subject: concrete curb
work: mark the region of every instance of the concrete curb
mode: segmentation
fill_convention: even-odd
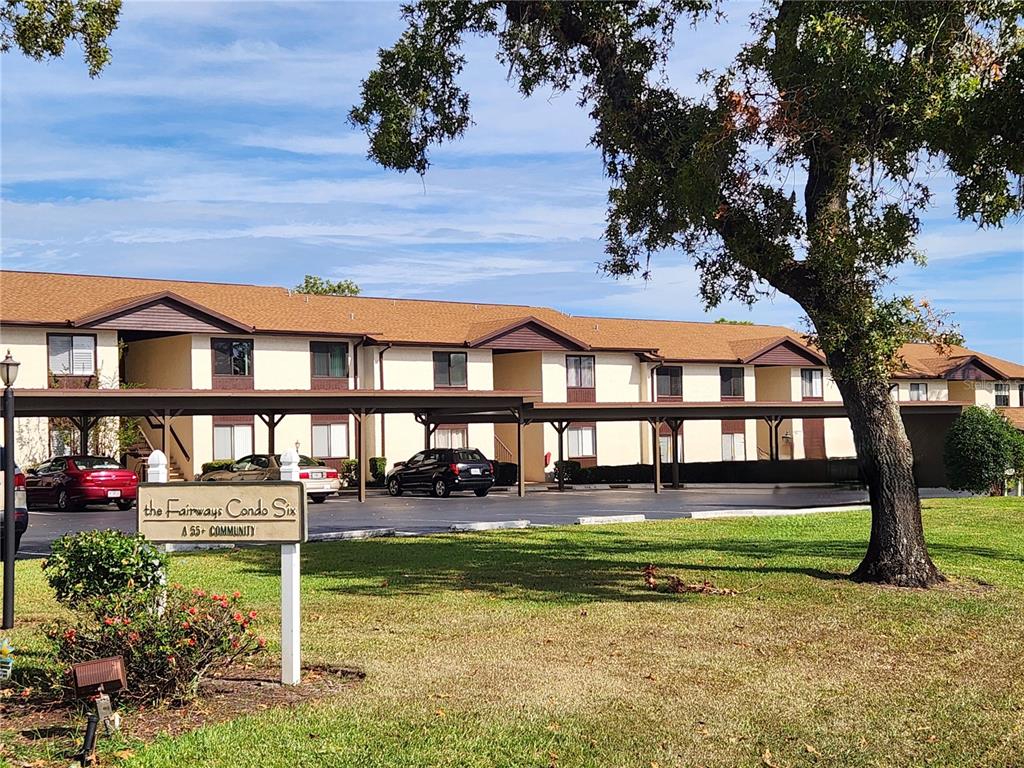
[[[455,524],[448,529],[453,532],[462,532],[483,531],[507,529],[522,529],[530,527],[530,520],[513,520],[509,521],[497,521]]]
[[[366,529],[330,532],[309,535],[308,542],[338,541],[336,540],[354,540],[385,537],[391,537],[396,535],[396,529],[392,528],[379,528],[375,529]]]
[[[643,514],[627,514],[623,515],[587,516],[578,517],[576,520],[576,525],[597,525],[608,524],[645,522],[647,517]]]
[[[819,507],[795,508],[788,509],[780,508],[768,509],[764,508],[732,509],[695,511],[691,513],[691,519],[711,519],[745,517],[764,517],[795,516],[812,514],[859,510],[864,508],[865,504],[857,503],[847,505]]]

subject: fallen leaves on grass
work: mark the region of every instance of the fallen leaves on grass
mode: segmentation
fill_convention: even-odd
[[[734,596],[738,594],[737,590],[716,586],[708,580],[696,583],[687,583],[681,577],[674,575],[669,575],[664,583],[658,581],[657,567],[650,563],[643,570],[643,579],[646,586],[651,590],[676,594],[690,593],[725,596]]]

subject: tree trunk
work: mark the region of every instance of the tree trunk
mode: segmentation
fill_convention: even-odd
[[[906,587],[927,587],[946,580],[930,560],[924,537],[919,497],[913,475],[913,453],[897,405],[892,399],[885,381],[841,381],[841,372],[833,369],[833,374],[840,373],[836,380],[844,401],[851,424],[860,467],[868,484],[871,509],[871,534],[867,552],[862,562],[850,577],[856,581],[875,582]]]

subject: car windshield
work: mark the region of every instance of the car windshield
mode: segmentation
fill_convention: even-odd
[[[82,456],[71,459],[79,469],[120,469],[121,467],[118,461],[111,458],[90,456]]]
[[[461,463],[482,462],[486,462],[487,460],[479,450],[473,449],[464,449],[454,451],[456,462]]]

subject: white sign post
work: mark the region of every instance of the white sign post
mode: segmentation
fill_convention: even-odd
[[[167,458],[161,451],[154,451],[148,459],[148,482],[140,484],[137,508],[137,530],[153,542],[201,544],[220,543],[279,543],[281,548],[281,680],[283,685],[296,685],[301,682],[300,623],[300,542],[307,538],[305,490],[300,481],[299,454],[289,448],[281,457],[281,482],[192,482],[168,483]]]
[[[281,680],[283,685],[296,685],[300,683],[301,677],[300,598],[300,543],[295,543],[281,544]],[[281,455],[281,481],[299,481],[299,454],[290,448]]]

